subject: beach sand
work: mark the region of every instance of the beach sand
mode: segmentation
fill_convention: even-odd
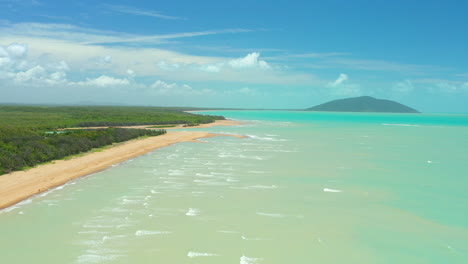
[[[27,198],[61,185],[73,179],[97,172],[117,163],[136,157],[149,152],[153,150],[180,142],[202,142],[196,139],[218,136],[232,136],[240,138],[244,136],[221,134],[216,134],[198,131],[170,131],[164,135],[132,140],[110,146],[99,152],[89,152],[79,156],[66,160],[58,160],[51,163],[40,165],[24,171],[18,171],[0,176],[0,209],[13,205]],[[233,121],[231,122],[223,122],[218,125],[234,125],[238,123]],[[213,123],[203,127],[213,126],[218,124]]]
[[[158,126],[156,125],[149,125],[127,126],[115,126],[113,127],[124,128],[147,129],[163,129],[167,130],[178,129],[184,128],[182,129],[199,128],[206,128],[216,126],[228,126],[245,124],[245,122],[236,121],[232,120],[216,120],[215,122],[206,124],[202,124],[195,126],[190,126],[184,127],[184,125],[182,124],[177,124],[172,127],[150,128],[153,126]],[[100,127],[78,127],[59,129],[60,130],[65,130],[86,129],[100,129],[109,128],[106,126],[102,126]]]

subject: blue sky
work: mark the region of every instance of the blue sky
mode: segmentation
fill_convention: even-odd
[[[468,113],[468,15],[468,2],[463,1],[273,1],[92,1],[0,0],[0,102],[15,103],[98,104],[262,108],[306,108],[329,100],[364,95],[395,100],[425,112],[445,112]]]

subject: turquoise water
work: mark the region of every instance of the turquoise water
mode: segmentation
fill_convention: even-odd
[[[219,127],[198,130],[247,135],[246,139],[223,137],[204,139],[205,143],[180,143],[119,164],[101,172],[82,178],[11,208],[0,212],[0,248],[2,263],[159,263],[468,263],[468,115],[347,114],[274,111],[214,111],[207,112],[249,122],[241,126]]]

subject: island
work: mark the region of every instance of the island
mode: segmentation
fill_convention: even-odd
[[[399,103],[394,101],[382,99],[377,99],[370,96],[362,96],[358,97],[335,100],[325,103],[309,108],[305,109],[305,111],[320,111],[343,112],[372,112],[395,113],[421,113],[418,111],[408,106]]]

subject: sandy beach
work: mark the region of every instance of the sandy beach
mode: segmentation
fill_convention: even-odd
[[[190,126],[184,127],[184,125],[182,124],[177,124],[172,127],[162,127],[160,128],[154,127],[156,125],[148,125],[128,126],[115,126],[113,127],[124,128],[146,129],[166,129],[164,130],[181,129],[202,128],[206,128],[216,126],[229,126],[236,125],[245,124],[245,122],[236,121],[232,120],[216,120],[215,122],[206,124],[202,124],[195,126]],[[106,126],[104,127],[78,127],[59,129],[62,130],[86,129],[100,129],[109,128]]]
[[[168,133],[160,136],[132,140],[111,146],[99,152],[88,152],[81,156],[74,157],[67,160],[58,160],[51,163],[40,165],[25,171],[19,171],[0,176],[0,209],[13,205],[27,198],[61,185],[73,179],[97,172],[117,163],[142,155],[156,149],[181,142],[201,142],[196,139],[218,136],[232,136],[242,138],[243,136],[234,135],[216,134],[198,131],[169,131]],[[217,125],[234,125],[239,123],[232,121],[222,120],[224,121],[210,124],[203,125],[199,127],[207,127]]]

